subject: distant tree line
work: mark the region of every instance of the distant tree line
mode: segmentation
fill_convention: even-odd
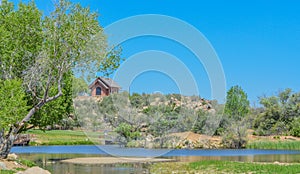
[[[245,91],[239,86],[233,86],[227,93],[226,104],[219,104],[215,101],[204,100],[197,96],[182,96],[178,94],[169,94],[165,95],[159,94],[141,94],[124,92],[106,97],[100,102],[92,104],[86,101],[80,101],[85,102],[85,110],[80,113],[83,117],[92,112],[95,114],[89,114],[89,118],[92,123],[93,130],[102,129],[104,124],[109,125],[111,130],[119,134],[120,138],[126,143],[133,140],[142,139],[149,135],[153,136],[160,141],[162,147],[168,136],[173,133],[190,131],[201,134],[221,136],[224,147],[231,148],[242,148],[246,146],[247,142],[247,136],[252,128],[254,135],[290,135],[300,137],[300,97],[299,93],[293,93],[289,88],[281,92],[277,96],[265,97],[260,98],[261,107],[255,108],[251,107]],[[85,127],[90,121],[84,121],[80,123]],[[201,109],[195,109],[197,105],[201,106]],[[96,108],[96,113],[92,110]]]

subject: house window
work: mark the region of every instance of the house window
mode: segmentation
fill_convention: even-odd
[[[101,95],[101,89],[102,88],[98,87],[96,89],[96,95]]]

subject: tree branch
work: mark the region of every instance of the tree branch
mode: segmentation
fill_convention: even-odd
[[[48,94],[51,80],[52,76],[52,72],[53,71],[49,70],[50,71],[46,85],[46,88],[44,94],[43,100],[46,101]]]

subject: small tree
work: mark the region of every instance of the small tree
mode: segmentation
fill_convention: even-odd
[[[248,99],[247,98],[247,94],[243,91],[241,87],[237,86],[233,86],[227,93],[227,98],[224,111],[225,115],[227,118],[227,124],[224,132],[222,138],[223,143],[225,147],[232,148],[241,148],[245,146],[247,133],[247,124],[245,124],[245,117],[249,112],[249,108],[250,108]]]
[[[244,116],[248,114],[250,110],[249,111],[250,106],[249,101],[247,98],[247,95],[240,86],[233,86],[227,93],[227,95],[225,107],[224,112],[229,118],[233,118],[235,120],[241,120]]]

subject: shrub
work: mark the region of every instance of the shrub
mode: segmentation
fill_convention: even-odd
[[[300,118],[296,118],[298,119],[294,119],[291,125],[291,129],[290,134],[293,136],[300,137]]]
[[[245,123],[241,122],[235,122],[237,123],[232,122],[232,124],[225,129],[227,130],[223,133],[222,138],[222,143],[224,147],[229,148],[239,149],[245,147],[247,143],[247,127]]]

